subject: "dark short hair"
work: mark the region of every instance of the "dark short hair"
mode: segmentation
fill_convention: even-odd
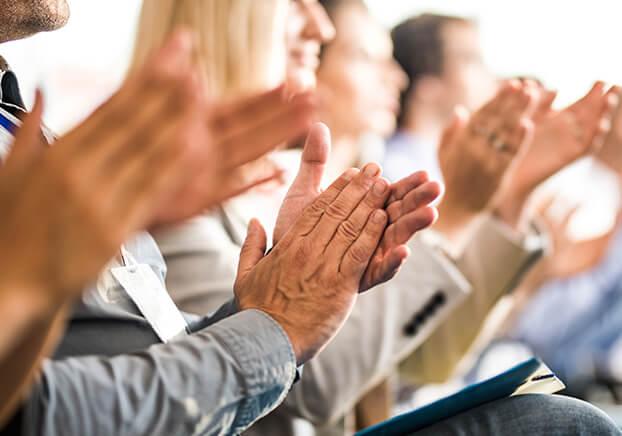
[[[336,19],[339,9],[348,6],[355,6],[361,8],[366,11],[369,10],[364,0],[317,0],[322,5],[331,21],[335,24]],[[330,41],[329,43],[323,45],[322,49],[320,53],[320,59],[324,58],[323,57],[324,51],[325,46],[330,45]]]
[[[401,94],[401,112],[398,118],[398,126],[403,126],[406,99],[413,91],[421,77],[429,75],[441,75],[444,68],[444,51],[443,30],[446,25],[452,23],[474,24],[474,22],[467,19],[453,16],[430,14],[424,14],[406,20],[394,27],[391,33],[394,49],[394,58],[406,73],[409,79],[409,85]]]
[[[318,0],[321,5],[323,6],[331,20],[334,22],[338,9],[345,6],[354,5],[360,7],[366,10],[368,10],[366,3],[362,0]]]

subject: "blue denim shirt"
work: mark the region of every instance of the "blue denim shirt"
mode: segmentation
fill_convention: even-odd
[[[261,311],[249,310],[236,313],[234,305],[229,303],[211,317],[201,317],[185,314],[191,333],[166,344],[159,343],[152,334],[148,334],[148,324],[124,290],[105,271],[99,284],[88,291],[76,310],[56,360],[44,362],[42,379],[35,387],[23,411],[24,435],[169,435],[238,434],[281,403],[291,388],[296,372],[296,359],[286,333],[273,319]],[[163,282],[166,272],[165,265],[158,248],[150,236],[144,233],[125,246],[140,263],[149,264]]]

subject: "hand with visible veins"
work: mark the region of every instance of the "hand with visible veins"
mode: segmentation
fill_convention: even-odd
[[[417,172],[390,186],[390,195],[384,207],[389,217],[388,226],[367,270],[361,282],[360,290],[364,291],[393,277],[410,252],[405,245],[415,233],[430,226],[436,218],[436,210],[429,206],[440,194],[440,187],[438,183],[429,181],[427,174],[423,172]],[[322,193],[321,184],[330,151],[330,132],[324,124],[317,123],[311,129],[304,148],[299,171],[287,194],[279,212],[273,236],[273,244],[277,243],[300,215],[303,209]]]
[[[439,148],[439,160],[445,183],[445,193],[438,208],[440,217],[435,228],[452,238],[461,233],[470,221],[489,208],[517,156],[531,139],[532,131],[532,121],[538,98],[538,93],[517,81],[512,81],[502,87],[492,100],[472,115],[468,115],[465,111],[458,109],[453,120],[444,133]]]
[[[598,149],[602,144],[606,135],[610,129],[612,115],[618,103],[619,87],[613,87],[607,91],[603,82],[597,82],[585,96],[566,108],[558,111],[551,109],[556,93],[546,90],[534,117],[535,127],[533,140],[522,157],[518,161],[500,195],[497,208],[498,214],[508,222],[516,225],[519,221],[527,199],[537,186],[562,169],[584,156]]]
[[[380,167],[370,164],[362,171],[351,169],[347,171],[307,206],[296,221],[275,245],[269,254],[265,255],[266,239],[265,231],[255,219],[251,221],[240,258],[238,276],[234,287],[237,305],[241,310],[258,309],[268,314],[283,327],[291,342],[299,364],[304,363],[317,354],[337,333],[349,315],[356,301],[360,285],[370,260],[376,250],[387,224],[387,213],[382,209],[390,194],[388,183],[379,177]]]

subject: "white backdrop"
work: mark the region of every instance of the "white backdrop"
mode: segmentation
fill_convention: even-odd
[[[413,14],[429,11],[468,16],[476,19],[480,24],[486,60],[493,71],[504,76],[524,74],[536,76],[559,91],[559,103],[566,103],[584,93],[594,80],[603,79],[611,82],[622,81],[622,25],[622,0],[562,1],[558,0],[367,0],[372,11],[388,27]],[[123,77],[131,52],[136,21],[141,0],[71,0],[72,17],[69,25],[60,31],[2,45],[0,53],[6,57],[20,76],[22,86],[27,102],[31,99],[36,86],[42,86],[48,101],[45,117],[50,127],[61,134],[71,127],[114,90]],[[577,234],[600,232],[612,222],[612,213],[619,195],[608,183],[594,190],[595,174],[590,164],[585,164],[579,172],[575,171],[552,186],[574,200],[578,200],[586,206],[577,225]]]
[[[493,71],[504,76],[527,74],[536,76],[560,91],[560,102],[566,102],[578,96],[597,78],[613,82],[622,80],[622,50],[619,46],[622,38],[622,0],[563,1],[557,0],[367,0],[373,12],[387,27],[412,14],[428,11],[465,15],[477,19],[481,26],[486,58]],[[49,125],[59,131],[64,131],[112,90],[123,76],[130,53],[136,19],[141,0],[69,0],[72,7],[72,19],[67,27],[51,34],[40,35],[27,40],[3,45],[0,49],[20,75],[25,94],[30,97],[37,83],[47,92],[49,104],[46,115]]]

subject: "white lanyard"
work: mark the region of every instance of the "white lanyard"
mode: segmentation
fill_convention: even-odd
[[[111,269],[111,273],[127,293],[150,324],[160,339],[165,343],[177,337],[187,334],[187,323],[158,277],[149,265],[139,263],[129,251],[122,247],[121,254],[125,265]]]

